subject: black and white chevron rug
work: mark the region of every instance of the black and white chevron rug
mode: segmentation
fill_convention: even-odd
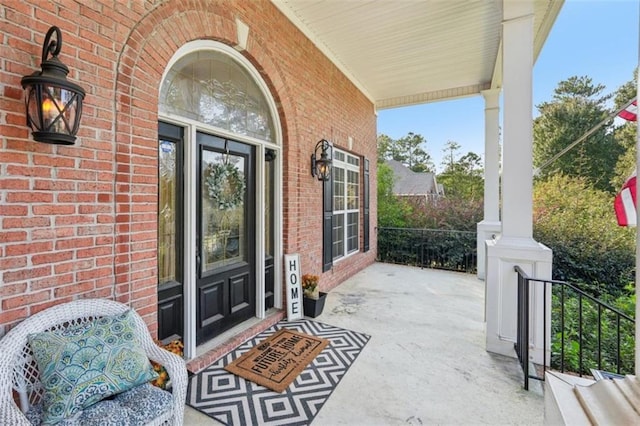
[[[309,320],[299,320],[290,322],[282,321],[247,341],[190,379],[186,404],[227,425],[309,425],[347,371],[354,362],[370,338],[368,335]],[[329,344],[283,393],[277,393],[223,370],[225,366],[281,328],[286,328],[321,337],[329,340]]]

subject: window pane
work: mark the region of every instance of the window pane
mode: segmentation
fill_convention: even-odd
[[[334,260],[343,256],[344,254],[344,214],[338,214],[333,216],[332,225],[333,230],[332,234],[333,238],[333,252],[332,250]]]
[[[359,173],[354,171],[348,170],[347,203],[347,209],[359,209]]]
[[[347,254],[358,249],[358,213],[348,213],[347,232]]]
[[[333,169],[333,176],[334,180],[333,187],[333,193],[334,199],[333,206],[333,210],[336,211],[345,210],[345,170],[334,166]]]
[[[170,141],[161,140],[159,154],[159,210],[158,224],[159,228],[158,235],[158,264],[159,284],[176,280],[176,162],[176,144]]]
[[[230,57],[220,52],[210,51],[198,51],[181,58],[170,70],[161,88],[160,99],[160,112],[175,114],[231,131],[269,141],[274,141],[273,123],[267,101],[254,79],[243,67]]]

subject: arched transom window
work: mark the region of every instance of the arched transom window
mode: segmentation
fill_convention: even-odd
[[[252,76],[234,59],[222,52],[211,50],[201,50],[186,55],[173,65],[163,82],[160,95],[160,113],[175,115],[191,119],[233,132],[273,143],[275,135],[272,118],[267,100]]]

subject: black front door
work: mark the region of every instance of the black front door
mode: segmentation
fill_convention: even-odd
[[[237,324],[255,315],[255,169],[255,148],[250,145],[198,132],[197,137],[198,166],[197,207],[197,315],[196,343],[201,344]]]

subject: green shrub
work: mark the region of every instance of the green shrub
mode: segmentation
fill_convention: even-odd
[[[483,200],[479,199],[471,200],[453,196],[446,196],[420,206],[413,206],[412,213],[408,219],[411,227],[433,229],[441,229],[463,231],[476,231],[478,222],[482,221],[483,217]]]
[[[598,309],[598,305],[587,297],[581,297],[573,290],[566,288],[563,295],[560,285],[553,289],[551,344],[552,353],[551,368],[582,374],[591,375],[591,368],[631,375],[634,371],[635,359],[635,323],[617,315],[604,307]],[[616,298],[609,296],[605,297],[607,303],[629,317],[634,319],[635,303],[635,292],[633,286],[627,286],[621,295]],[[618,334],[620,338],[620,345],[618,349]],[[602,353],[598,363],[598,352]],[[620,367],[618,371],[618,360],[620,360]],[[561,326],[564,318],[564,327]]]
[[[404,201],[393,195],[393,181],[394,177],[392,169],[384,163],[378,163],[377,192],[378,212],[377,210],[378,227],[409,227],[411,226],[408,220],[412,210],[411,206],[404,202]]]
[[[635,261],[635,229],[617,226],[613,205],[614,195],[590,187],[584,179],[556,175],[545,181],[538,181],[534,188],[534,239],[553,249],[553,278],[577,284],[581,289],[597,297],[605,294],[620,295],[627,284],[634,281]]]

